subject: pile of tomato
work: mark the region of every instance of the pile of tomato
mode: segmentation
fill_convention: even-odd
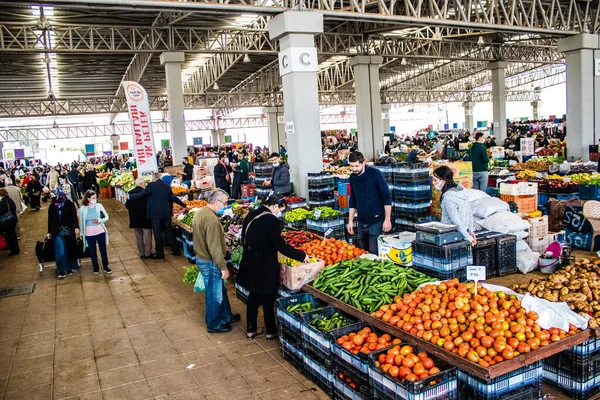
[[[350,244],[345,241],[338,240],[333,238],[318,240],[314,240],[308,243],[306,243],[299,249],[310,255],[324,260],[326,266],[332,265],[340,261],[354,259],[366,253],[364,250],[360,249],[355,246]]]
[[[516,297],[502,292],[492,292],[480,286],[476,289],[474,283],[460,284],[456,278],[436,285],[428,284],[410,294],[395,297],[393,304],[381,306],[379,310],[372,313],[373,316],[443,348],[484,367],[490,366],[547,345],[578,333],[578,329],[571,325],[568,332],[557,328],[542,329],[537,322],[538,314],[532,311],[527,312]]]
[[[417,381],[425,379],[440,372],[440,368],[436,367],[434,362],[424,351],[416,354],[413,347],[408,345],[401,346],[395,346],[391,348],[385,353],[380,354],[376,362],[377,367],[394,378],[398,378],[402,381]],[[434,385],[436,382],[432,382]]]
[[[361,387],[349,377],[345,376],[345,374],[341,372],[338,373],[338,378],[343,382],[353,389],[357,391],[361,391]]]
[[[341,336],[336,340],[337,344],[341,346],[348,351],[354,354],[362,353],[367,354],[373,351],[380,350],[390,346],[400,344],[400,339],[392,339],[389,334],[384,334],[380,336],[373,332],[368,326],[356,332]]]

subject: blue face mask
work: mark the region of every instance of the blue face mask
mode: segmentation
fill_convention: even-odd
[[[219,209],[216,212],[216,213],[218,216],[222,216],[224,214],[225,208],[226,207],[223,207]]]

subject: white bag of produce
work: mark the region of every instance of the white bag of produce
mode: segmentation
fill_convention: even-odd
[[[516,236],[518,240],[522,240],[526,239],[529,235],[529,232],[527,231],[520,231],[516,232],[510,233],[515,236]]]
[[[538,262],[540,255],[539,253],[531,252],[517,252],[517,267],[521,272],[525,274],[533,271],[538,268]]]
[[[548,329],[554,327],[567,331],[569,330],[569,324],[573,324],[576,328],[587,329],[589,316],[582,316],[572,311],[566,302],[551,302],[547,300],[532,296],[526,293],[521,302],[522,306],[528,311],[534,311],[538,313],[539,318],[536,322],[544,329]]]
[[[481,218],[485,219],[495,214],[500,211],[509,211],[509,207],[507,203],[503,201],[498,198],[489,197],[487,198],[480,198],[471,202],[470,204],[474,217]]]
[[[507,234],[522,231],[530,228],[530,224],[526,221],[520,218],[519,216],[508,211],[500,211],[487,218],[481,223],[484,228],[490,231],[498,232]]]
[[[528,244],[525,240],[518,239],[516,245],[516,251],[517,253],[524,252],[531,252],[531,249]]]
[[[476,200],[484,198],[489,198],[490,196],[485,192],[480,190],[474,189],[467,189],[467,192],[468,200],[470,203]]]

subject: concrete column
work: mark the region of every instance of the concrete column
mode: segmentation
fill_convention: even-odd
[[[111,135],[110,137],[112,148],[112,150],[113,154],[117,154],[120,152],[119,141],[120,136],[118,135]]]
[[[503,143],[507,135],[506,128],[506,105],[505,82],[505,69],[509,64],[505,62],[497,61],[489,64],[489,68],[492,73],[492,84],[493,106],[493,132],[497,142]]]
[[[286,138],[285,131],[285,122],[284,111],[283,107],[266,107],[265,112],[267,116],[267,123],[269,135],[269,148],[271,152],[279,152],[279,146],[282,145],[287,148]]]
[[[475,128],[474,117],[474,109],[475,103],[473,102],[464,102],[463,105],[465,116],[465,129],[471,133],[472,135]]]
[[[381,116],[382,110],[380,98],[379,79],[379,66],[383,61],[382,56],[365,56],[361,55],[350,58],[350,64],[354,70],[357,113],[358,148],[363,154],[368,161],[377,156],[383,149],[383,124]]]
[[[165,66],[165,70],[169,111],[169,121],[171,133],[171,141],[173,161],[173,165],[180,165],[183,159],[187,154],[186,134],[185,130],[184,107],[185,107],[183,93],[181,77],[181,64],[185,59],[185,54],[182,52],[165,52],[160,55],[160,63]]]
[[[318,67],[318,62],[314,39],[315,35],[323,32],[323,14],[295,11],[286,11],[270,20],[268,24],[269,35],[271,40],[279,40],[280,49],[279,56],[279,70],[282,77],[284,104],[285,130],[287,139],[291,179],[297,194],[306,198],[308,194],[307,173],[317,173],[322,171],[322,155],[320,135],[320,114],[318,96],[318,87],[316,74]]]
[[[567,117],[568,125],[566,141],[567,145],[567,156],[576,158],[583,157],[587,158],[589,145],[596,143],[596,135],[597,121],[596,114],[599,110],[600,96],[595,88],[600,89],[598,80],[595,76],[595,61],[600,45],[598,35],[582,34],[559,40],[558,47],[560,52],[566,53],[567,73]]]
[[[391,105],[389,104],[381,104],[381,108],[382,112],[381,114],[382,122],[382,131],[384,134],[387,133],[391,133],[390,126],[390,113]]]
[[[214,129],[211,131],[212,137],[212,147],[224,145],[225,143],[225,138],[224,138],[226,131],[225,129]]]
[[[536,101],[532,101],[530,104],[532,107],[533,114],[533,118],[534,120],[538,120],[540,119],[539,108],[540,110],[541,100],[534,100]]]

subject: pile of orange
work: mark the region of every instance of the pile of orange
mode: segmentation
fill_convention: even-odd
[[[340,261],[354,259],[362,255],[367,253],[367,252],[354,246],[344,241],[338,240],[334,238],[328,238],[330,239],[314,240],[303,245],[300,249],[309,255],[316,257],[325,261],[326,266],[332,265]]]
[[[532,311],[527,312],[516,297],[507,295],[503,292],[494,292],[487,290],[479,285],[476,290],[474,283],[460,284],[456,278],[436,285],[427,284],[414,292],[403,297],[395,296],[393,304],[381,306],[379,310],[372,313],[373,316],[443,348],[484,367],[490,366],[547,345],[578,333],[578,329],[571,325],[568,332],[557,328],[542,329],[537,322],[538,314]]]
[[[408,345],[401,346],[394,346],[385,353],[380,354],[376,362],[377,367],[394,378],[398,378],[402,381],[416,381],[428,378],[440,372],[440,369],[436,367],[434,362],[424,351],[416,354],[413,347]],[[434,385],[438,382],[433,381],[430,385]]]
[[[367,354],[373,351],[380,350],[390,346],[400,344],[400,339],[392,339],[389,334],[384,334],[380,336],[373,332],[368,326],[356,332],[341,336],[336,340],[337,344],[341,346],[348,351],[354,354],[362,353]]]

